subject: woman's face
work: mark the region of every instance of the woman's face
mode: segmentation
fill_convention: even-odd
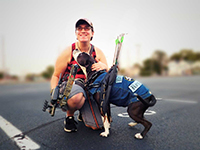
[[[92,32],[92,30],[90,26],[86,24],[83,24],[79,25],[76,29],[76,34],[78,41],[83,42],[90,42],[91,38],[92,37],[93,37],[94,32]]]

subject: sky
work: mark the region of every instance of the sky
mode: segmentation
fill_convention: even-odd
[[[75,24],[78,19],[83,18],[88,18],[94,24],[94,37],[91,43],[101,49],[104,53],[107,59],[109,66],[111,66],[113,60],[115,48],[115,40],[120,33],[128,33],[125,37],[122,49],[120,55],[120,66],[127,66],[137,62],[141,63],[145,59],[150,58],[155,50],[161,50],[167,53],[168,56],[185,48],[200,51],[200,0],[83,0],[0,0],[0,70],[6,68],[10,74],[17,75],[25,75],[28,73],[40,73],[46,69],[50,65],[54,65],[59,54],[68,46],[76,42],[75,29]]]

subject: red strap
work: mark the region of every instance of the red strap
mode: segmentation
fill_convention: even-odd
[[[87,91],[86,91],[89,103],[92,113],[94,120],[96,124],[97,128],[100,128],[97,120],[93,109],[89,95]]]

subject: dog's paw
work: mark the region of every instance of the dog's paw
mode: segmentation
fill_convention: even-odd
[[[135,134],[135,138],[138,139],[143,139],[143,137],[140,133],[136,133],[138,134]]]
[[[128,125],[132,127],[137,125],[138,124],[134,122],[130,122]]]
[[[99,135],[103,137],[108,137],[109,133],[105,132],[103,132]]]

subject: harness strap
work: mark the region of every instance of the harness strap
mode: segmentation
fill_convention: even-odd
[[[85,86],[87,86],[93,82],[91,81],[94,81],[97,77],[103,73],[107,72],[105,71],[107,70],[100,70],[96,72],[87,80],[87,83],[86,81]]]
[[[90,83],[92,84],[87,85],[87,90],[89,90],[93,88],[98,88],[102,85],[99,83],[95,83],[97,84]]]
[[[91,98],[93,97],[90,97],[89,92],[86,90],[85,89],[86,92],[89,104],[92,114],[93,117],[96,125],[98,130],[100,127],[99,125],[94,111],[93,108],[91,101]],[[90,128],[97,129],[93,127],[92,127]]]
[[[91,43],[91,48],[89,54],[91,56],[93,52],[94,48],[94,47]]]
[[[101,106],[100,105],[101,111],[101,113],[106,114],[108,110],[109,98],[112,86],[116,79],[118,70],[117,67],[117,65],[113,65],[105,76],[103,80],[102,80],[100,84],[101,84],[100,98],[100,102]]]

